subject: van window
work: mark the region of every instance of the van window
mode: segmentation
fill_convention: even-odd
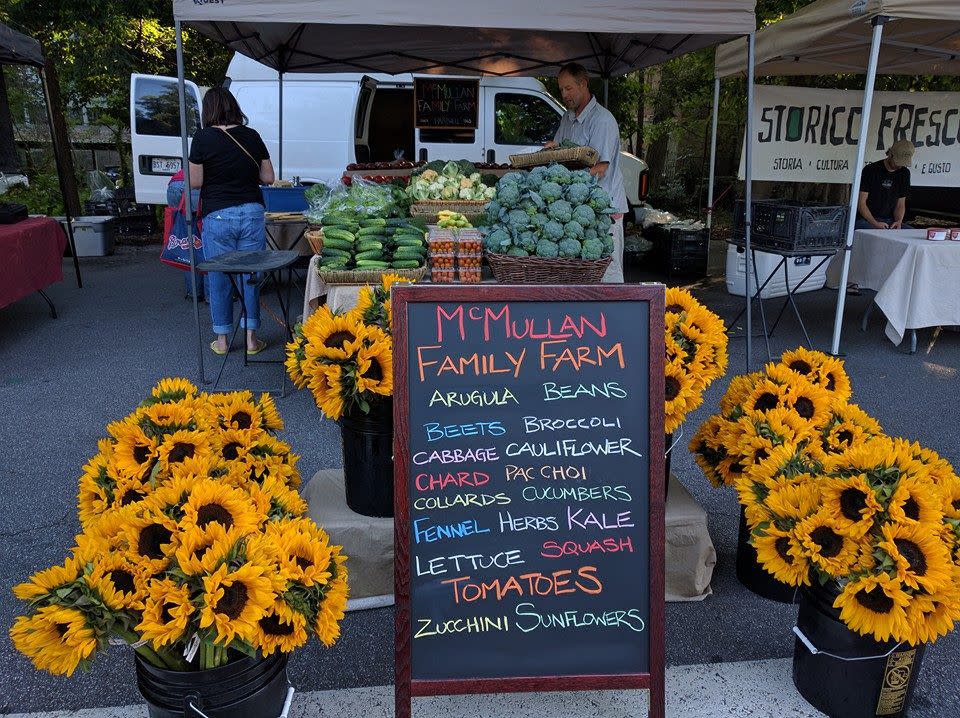
[[[169,136],[180,136],[179,97],[177,83],[158,78],[138,78],[135,84],[135,109],[136,133],[140,135]],[[192,92],[188,90],[186,94],[188,120],[187,134],[191,137],[201,125],[197,101]]]
[[[472,144],[475,142],[475,137],[476,131],[472,129],[420,129],[420,133],[419,137],[421,143],[439,143]]]
[[[366,117],[370,102],[371,96],[374,91],[374,87],[364,83],[361,87],[358,99],[356,116],[355,139],[363,138],[366,124]]]
[[[538,145],[553,140],[561,119],[555,108],[539,97],[527,94],[498,92],[495,97],[494,111],[495,117],[495,143],[506,145]]]

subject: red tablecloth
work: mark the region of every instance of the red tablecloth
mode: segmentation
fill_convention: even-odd
[[[0,309],[53,283],[62,280],[62,260],[67,241],[64,231],[56,220],[46,217],[29,218],[11,225],[0,224]]]

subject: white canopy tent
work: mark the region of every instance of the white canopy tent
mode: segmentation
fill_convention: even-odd
[[[747,36],[751,59],[755,0],[694,0],[666,5],[660,0],[557,0],[547,8],[514,0],[489,0],[483,3],[455,0],[437,4],[428,0],[277,0],[266,4],[259,0],[231,0],[227,3],[173,0],[177,42],[184,166],[188,171],[181,27],[185,25],[219,41],[230,48],[278,70],[280,78],[279,111],[282,117],[282,77],[289,72],[425,73],[429,74],[527,76],[554,74],[563,64],[576,61],[604,79],[660,63],[731,38]]]
[[[708,223],[712,212],[714,186],[713,165],[716,149],[717,98],[721,78],[732,76],[785,76],[860,73],[866,74],[861,118],[870,116],[876,74],[917,75],[960,75],[960,3],[956,0],[851,0],[818,0],[795,13],[756,32],[756,65],[751,73],[747,55],[733,43],[723,44],[716,51],[714,119],[708,199]],[[858,139],[857,156],[851,181],[849,222],[830,353],[839,354],[850,254],[853,240],[861,173],[866,149],[866,133],[862,131]],[[753,137],[749,128],[745,137]]]

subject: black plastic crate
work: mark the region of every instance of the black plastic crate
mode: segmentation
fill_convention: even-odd
[[[142,236],[154,234],[158,228],[156,215],[152,212],[138,214],[122,215],[116,218],[114,225],[116,234],[120,236]]]
[[[680,228],[667,228],[654,226],[645,231],[645,236],[653,242],[653,248],[650,254],[654,269],[670,278],[674,276],[702,277],[707,275],[709,235],[707,229],[695,230]]]
[[[842,246],[845,240],[849,207],[773,199],[753,201],[751,247],[758,249],[773,249],[792,252],[822,249],[834,249]],[[742,245],[745,240],[745,204],[743,200],[736,200],[734,212],[733,242]]]

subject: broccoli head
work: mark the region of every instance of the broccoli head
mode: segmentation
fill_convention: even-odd
[[[564,166],[556,163],[548,166],[548,175],[550,179],[560,185],[566,185],[570,183],[571,179],[571,172]]]
[[[545,238],[555,240],[553,241],[558,241],[564,237],[564,225],[554,220],[549,220],[543,227],[542,234]]]
[[[486,235],[484,242],[486,250],[492,253],[501,253],[505,252],[512,242],[512,238],[508,232],[501,228],[497,228]]]
[[[563,195],[563,190],[561,186],[552,180],[544,182],[540,187],[539,194],[543,200],[548,203],[562,199]]]
[[[536,256],[543,257],[554,258],[558,256],[559,252],[559,247],[557,242],[547,239],[540,239],[536,246]]]
[[[530,256],[529,252],[520,247],[513,246],[506,252],[507,256],[521,257],[525,257]]]
[[[607,234],[601,239],[603,246],[603,252],[604,256],[612,254],[614,249],[614,242],[612,234]]]
[[[500,203],[495,198],[486,205],[486,218],[489,223],[496,223],[499,219],[499,215],[501,207]]]
[[[532,217],[530,223],[533,228],[537,230],[542,229],[546,225],[549,220],[548,216],[544,214],[537,214]]]
[[[521,231],[528,227],[530,220],[530,215],[522,209],[511,209],[508,214],[506,223],[512,231],[516,230]]]
[[[582,249],[581,244],[577,239],[565,238],[559,242],[559,256],[567,258],[572,258],[579,257]]]
[[[562,223],[570,222],[572,215],[572,208],[569,202],[562,200],[558,200],[549,204],[547,211],[548,216],[552,219]]]
[[[527,187],[531,190],[538,191],[540,187],[548,178],[547,168],[544,166],[539,166],[530,171],[527,176]]]
[[[566,199],[575,207],[586,203],[589,199],[591,189],[590,185],[582,183],[570,184],[566,189]]]
[[[514,171],[505,174],[498,183],[498,187],[502,184],[511,184],[515,185],[521,190],[526,187],[527,173]]]
[[[601,214],[598,218],[595,226],[599,235],[603,235],[609,233],[613,221],[609,214]]]
[[[592,176],[588,170],[582,169],[571,172],[571,183],[576,184],[596,185],[596,179]]]
[[[521,233],[518,238],[517,242],[519,246],[529,252],[533,252],[535,250],[539,237],[535,232],[528,230]]]
[[[597,240],[588,240],[583,243],[581,255],[581,259],[592,260],[600,259],[603,255],[603,245],[601,241]]]
[[[544,210],[546,207],[546,203],[542,197],[538,192],[534,191],[529,191],[527,194],[527,201],[532,202],[535,207],[539,210]]]
[[[591,188],[589,204],[597,213],[600,213],[606,211],[612,207],[612,202],[610,196],[605,190],[598,186]]]
[[[578,223],[572,220],[564,225],[564,230],[565,236],[579,241],[582,239],[583,233],[583,227]]]
[[[498,185],[495,197],[502,207],[513,208],[519,204],[521,192],[520,187],[514,183],[505,183],[501,181]]]
[[[596,222],[597,219],[596,214],[592,208],[587,204],[582,204],[575,208],[572,214],[572,220],[580,224],[584,228],[592,227]],[[579,186],[578,184],[573,187]]]
[[[584,229],[584,233],[583,240],[585,241],[591,239],[598,239],[599,236],[595,228],[591,226]]]

